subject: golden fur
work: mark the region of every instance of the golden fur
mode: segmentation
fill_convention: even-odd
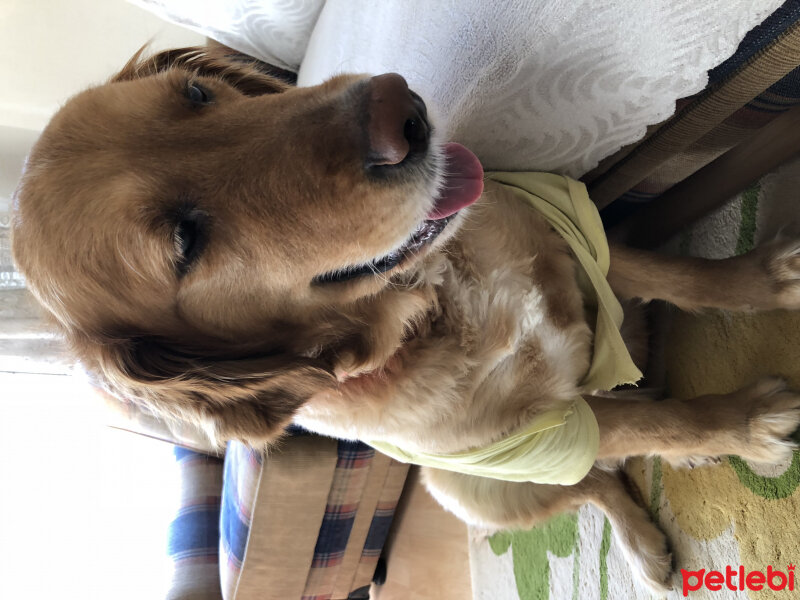
[[[460,214],[428,249],[387,273],[329,285],[312,285],[314,276],[383,255],[400,244],[431,209],[443,169],[435,140],[426,158],[387,179],[364,176],[363,98],[367,77],[342,75],[314,88],[294,88],[220,48],[178,50],[132,61],[109,83],[80,93],[55,116],[31,155],[17,195],[13,250],[29,284],[84,364],[117,393],[134,397],[162,414],[200,422],[217,439],[238,438],[255,445],[270,443],[292,419],[316,431],[341,437],[386,440],[425,451],[455,451],[492,442],[575,395],[589,363],[592,337],[575,280],[575,264],[565,243],[537,214],[489,183],[480,201]],[[487,527],[529,527],[554,513],[592,502],[606,511],[626,554],[644,580],[657,590],[668,584],[671,568],[664,537],[626,491],[612,464],[634,454],[662,454],[674,464],[693,464],[731,453],[766,462],[784,459],[793,446],[784,439],[800,422],[800,397],[778,380],[766,380],[733,395],[649,403],[612,394],[589,398],[602,434],[599,463],[581,483],[569,487],[506,482],[426,469],[425,480],[434,497],[465,520]],[[800,245],[794,241],[725,261],[671,258],[612,246],[610,282],[621,298],[666,299],[690,311],[706,306],[736,309],[797,308],[800,304]],[[192,264],[185,264],[184,227],[202,228]],[[214,97],[210,103],[192,101],[186,92],[195,82]]]

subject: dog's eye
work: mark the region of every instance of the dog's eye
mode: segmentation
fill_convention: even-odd
[[[177,268],[180,276],[186,273],[199,256],[205,244],[205,231],[207,215],[201,211],[195,209],[181,214],[173,232],[173,242],[177,258]]]
[[[212,94],[204,87],[196,83],[189,83],[187,87],[186,94],[189,100],[196,105],[205,105],[210,104],[213,100]]]

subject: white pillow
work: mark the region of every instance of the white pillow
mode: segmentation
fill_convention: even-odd
[[[166,20],[193,30],[239,51],[255,57],[275,66],[296,72],[304,56],[309,39],[325,0],[127,0],[133,4],[152,12]]]

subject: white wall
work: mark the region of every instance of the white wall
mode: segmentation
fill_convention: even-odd
[[[122,0],[1,0],[0,5],[0,79],[3,83],[0,93],[0,125],[34,129],[41,129],[55,109],[67,98],[91,84],[101,82],[118,70],[137,49],[153,38],[157,48],[203,43],[203,36],[164,22],[149,13]]]
[[[122,0],[0,0],[0,129],[0,213],[15,186],[21,164],[31,145],[50,117],[66,99],[90,85],[104,81],[121,67],[136,50],[152,39],[154,48],[162,48],[201,44],[205,40],[201,35],[164,22],[149,13]]]

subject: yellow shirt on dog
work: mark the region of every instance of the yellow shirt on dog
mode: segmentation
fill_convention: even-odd
[[[608,244],[600,217],[583,184],[563,176],[546,173],[512,172],[487,173],[487,177],[512,189],[515,194],[532,205],[568,243],[581,267],[582,276],[579,281],[586,303],[597,308],[592,361],[588,372],[581,384],[584,391],[609,390],[619,385],[636,383],[642,375],[631,359],[620,334],[623,312],[606,279],[610,263]],[[387,442],[367,442],[376,449],[400,461],[473,475],[510,481],[570,485],[579,482],[593,466],[599,447],[599,429],[594,415],[582,396],[576,396],[566,409],[552,410],[539,415],[524,429],[492,444],[458,453],[440,454],[407,451]]]

